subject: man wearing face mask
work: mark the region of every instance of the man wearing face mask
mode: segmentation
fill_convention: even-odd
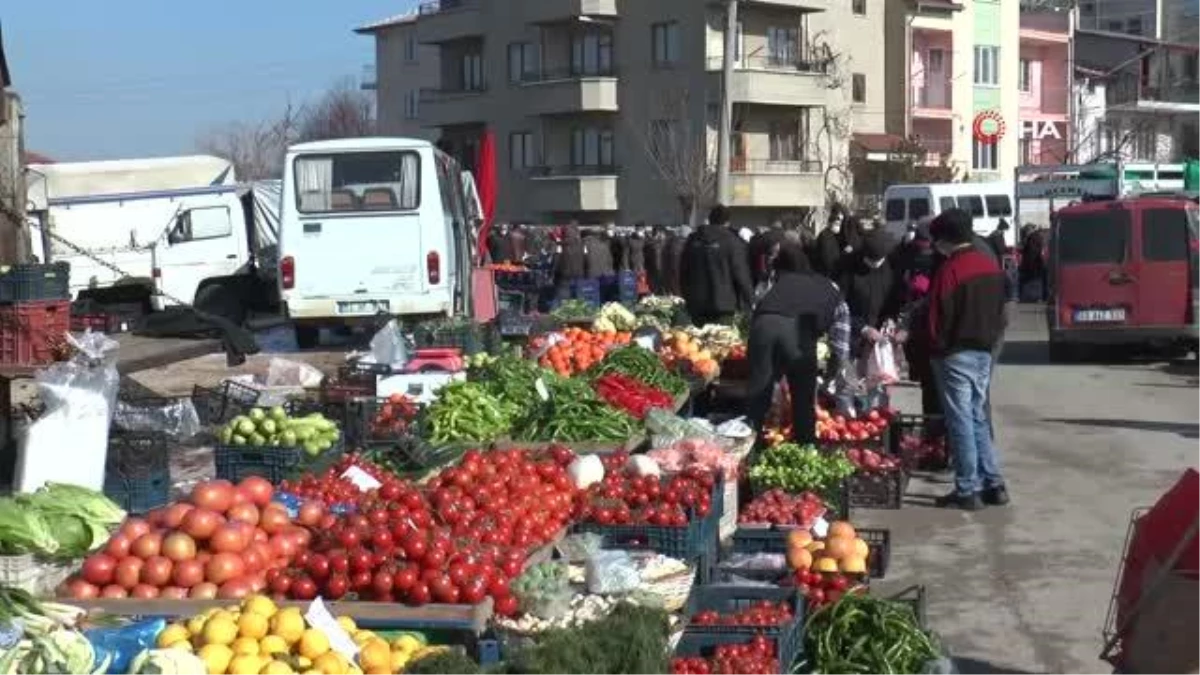
[[[844,216],[839,209],[835,209],[830,215],[827,225],[816,238],[813,248],[813,255],[812,260],[814,271],[833,279],[838,272],[838,264],[841,257],[841,246],[839,238],[841,233]]]
[[[606,230],[605,235],[609,246],[612,266],[614,272],[620,271],[628,269],[627,248],[627,242],[624,235],[616,232],[614,225],[609,225]]]
[[[869,233],[864,240],[860,254],[841,282],[841,286],[849,308],[852,322],[852,334],[859,336],[858,351],[884,339],[880,329],[885,319],[894,319],[899,312],[901,297],[895,276],[887,259],[892,243],[885,231],[877,230]]]
[[[994,350],[1005,328],[1005,278],[998,264],[972,245],[973,236],[971,216],[960,209],[950,209],[937,217],[929,227],[936,246],[946,260],[936,271],[930,288],[926,318],[933,370],[943,407],[949,447],[955,459],[955,490],[936,500],[938,506],[977,511],[984,503],[998,505],[1008,504],[1009,498],[993,444],[987,405]]]

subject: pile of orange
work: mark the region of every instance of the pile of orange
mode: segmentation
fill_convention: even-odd
[[[591,331],[573,327],[563,329],[562,334],[565,339],[559,342],[546,351],[539,359],[539,363],[542,367],[553,370],[560,375],[568,377],[586,370],[599,361],[603,359],[608,350],[614,347],[630,344],[632,337],[629,332],[599,331]]]

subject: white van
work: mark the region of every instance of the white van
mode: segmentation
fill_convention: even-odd
[[[1008,222],[1009,228],[1005,234],[1009,248],[1015,247],[1019,227],[1013,222],[1013,187],[1011,183],[962,182],[958,183],[896,185],[886,188],[884,196],[884,225],[892,235],[898,238],[903,235],[909,223],[916,222],[923,218],[937,215],[952,208],[960,208],[972,215],[974,231],[981,236],[986,236],[994,230],[1002,218]]]
[[[287,153],[283,177],[278,276],[281,300],[295,327],[297,342],[301,347],[316,345],[319,328],[361,323],[381,314],[413,318],[455,315],[469,310],[473,224],[464,191],[463,175],[456,161],[425,140],[381,137],[312,142],[292,146]]]

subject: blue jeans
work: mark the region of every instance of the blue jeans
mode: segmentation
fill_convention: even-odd
[[[991,432],[987,407],[990,378],[992,369],[992,354],[984,351],[959,351],[933,361],[933,368],[943,406],[948,444],[955,458],[955,488],[958,495],[969,496],[983,489],[1004,486],[1004,481],[1000,472]]]

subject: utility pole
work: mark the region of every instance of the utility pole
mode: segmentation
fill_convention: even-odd
[[[726,0],[727,9],[723,61],[723,74],[721,82],[721,109],[719,118],[716,187],[716,198],[718,203],[728,205],[730,197],[730,169],[733,104],[731,96],[731,81],[734,73],[735,55],[737,48],[738,0]]]

